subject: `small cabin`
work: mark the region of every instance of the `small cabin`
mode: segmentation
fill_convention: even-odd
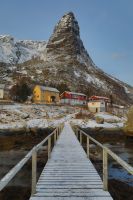
[[[64,91],[60,96],[61,102],[62,104],[75,105],[86,105],[87,103],[87,97],[86,95],[82,93],[78,93],[74,92]]]
[[[4,95],[5,85],[4,84],[0,84],[0,98],[1,100],[4,99]]]
[[[33,91],[33,102],[36,103],[49,103],[47,104],[51,103],[49,104],[55,103],[59,103],[60,100],[59,95],[59,91],[55,88],[51,87],[47,87],[39,85],[36,85]]]
[[[106,112],[108,107],[109,102],[110,104],[110,99],[106,97],[98,96],[92,96],[89,98],[88,107],[89,111],[92,112]]]

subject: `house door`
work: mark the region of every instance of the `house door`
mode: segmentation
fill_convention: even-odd
[[[51,102],[55,102],[56,98],[55,96],[51,96]]]
[[[96,108],[96,114],[98,112],[98,108]]]

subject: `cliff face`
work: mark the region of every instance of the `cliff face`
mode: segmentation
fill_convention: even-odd
[[[19,60],[18,65],[10,65],[10,73],[6,72],[6,75],[4,79],[10,81],[15,75],[16,71],[27,76],[31,77],[31,80],[35,82],[48,84],[49,85],[53,85],[57,87],[62,84],[65,84],[70,90],[78,92],[83,92],[89,95],[93,94],[110,96],[111,93],[115,100],[123,104],[131,103],[131,99],[133,92],[133,87],[129,86],[126,84],[112,77],[105,73],[99,68],[96,66],[87,52],[80,37],[80,32],[78,23],[75,18],[73,13],[69,13],[65,14],[57,24],[47,44],[41,44],[40,49],[36,42],[36,49],[38,53],[35,54],[34,58],[25,60],[28,62],[20,62],[20,56]],[[25,43],[21,41],[21,47]],[[27,40],[26,44],[31,48]],[[20,55],[22,55],[21,50]]]
[[[50,38],[46,47],[48,58],[48,60],[51,60],[50,56],[52,56],[53,59],[56,58],[58,62],[59,61],[67,60],[67,62],[76,61],[78,61],[87,65],[89,64],[91,65],[92,64],[92,60],[91,59],[84,48],[82,40],[80,39],[80,35],[78,23],[75,18],[73,14],[74,13],[69,13],[65,15],[64,15],[56,26],[52,35]]]
[[[125,90],[127,86],[105,73],[95,65],[91,58],[87,52],[80,37],[80,32],[78,23],[75,18],[73,13],[70,12],[62,17],[61,19],[55,27],[53,33],[48,42],[46,46],[46,61],[47,65],[55,71],[54,81],[58,76],[60,81],[64,81],[68,85],[71,90],[81,91],[86,93],[95,94],[100,94],[109,96],[111,93],[115,99],[121,99],[121,101],[129,101],[129,98]]]

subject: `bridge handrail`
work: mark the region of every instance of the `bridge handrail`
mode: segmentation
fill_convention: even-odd
[[[89,158],[89,140],[93,141],[96,144],[103,149],[103,184],[104,190],[108,190],[108,155],[109,155],[116,161],[126,170],[131,174],[133,175],[133,167],[127,163],[118,156],[108,148],[107,147],[103,145],[92,137],[79,128],[76,128],[76,134],[78,138],[78,130],[80,134],[80,142],[82,146],[82,134],[86,136],[87,138],[87,155]]]
[[[28,161],[32,156],[32,195],[35,191],[36,181],[36,161],[37,161],[36,159],[37,155],[36,155],[37,153],[42,147],[45,143],[46,142],[48,141],[48,158],[50,157],[51,147],[51,136],[55,135],[54,136],[54,145],[56,141],[57,140],[60,133],[63,127],[63,124],[61,124],[61,125],[57,127],[54,131],[38,144],[33,147],[26,155],[23,159],[19,161],[19,163],[12,168],[0,181],[0,191],[4,189],[6,185],[10,182],[21,169]]]

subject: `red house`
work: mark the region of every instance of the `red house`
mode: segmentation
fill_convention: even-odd
[[[61,102],[62,104],[77,105],[86,105],[87,101],[87,96],[85,94],[72,92],[66,91],[64,91],[60,96]]]

